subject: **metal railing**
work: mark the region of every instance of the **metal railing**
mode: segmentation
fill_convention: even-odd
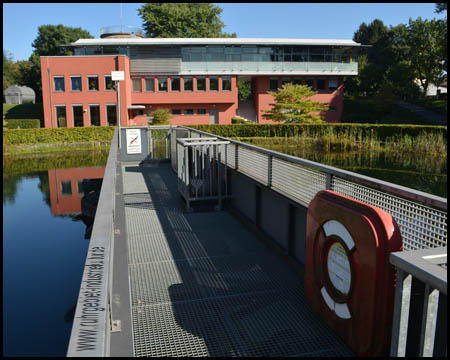
[[[110,308],[112,285],[112,262],[113,258],[114,220],[116,172],[116,163],[118,151],[118,128],[114,133],[105,171],[89,246],[87,253],[72,329],[67,356],[94,356],[101,357],[109,355],[109,344],[112,325],[112,317]]]
[[[393,348],[392,354],[402,354],[406,340],[404,331],[408,317],[405,315],[409,308],[408,285],[401,284],[411,282],[411,275],[425,283],[426,306],[423,310],[423,333],[420,354],[424,356],[433,352],[431,344],[434,340],[433,319],[439,316],[436,301],[439,292],[446,294],[447,281],[441,270],[436,270],[440,275],[438,284],[430,279],[426,255],[418,262],[424,249],[436,249],[439,254],[446,253],[447,237],[447,199],[395,184],[285,154],[251,145],[187,127],[180,126],[172,131],[182,131],[190,137],[213,137],[230,142],[227,149],[226,165],[298,203],[307,207],[319,190],[332,190],[377,207],[391,214],[399,226],[403,241],[403,252],[391,255],[390,262],[398,270],[398,282],[395,301],[396,303],[392,344]]]
[[[168,131],[172,127],[169,125],[152,125],[148,127],[149,160],[164,159],[170,159],[170,149],[169,138],[167,135]],[[166,133],[164,137],[158,136],[160,137],[153,136],[156,132],[160,132],[162,131]]]

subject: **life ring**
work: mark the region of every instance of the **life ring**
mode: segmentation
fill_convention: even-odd
[[[402,250],[401,234],[398,227],[391,215],[378,208],[328,190],[317,193],[308,208],[307,219],[305,276],[305,294],[312,308],[359,356],[385,355],[389,350],[394,298],[394,272],[389,263],[389,253]]]

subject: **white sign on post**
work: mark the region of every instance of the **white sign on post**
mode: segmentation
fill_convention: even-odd
[[[127,154],[138,154],[142,153],[141,146],[141,133],[140,129],[127,129],[126,132],[127,150]]]
[[[124,71],[112,71],[111,73],[112,81],[119,81],[124,80]]]

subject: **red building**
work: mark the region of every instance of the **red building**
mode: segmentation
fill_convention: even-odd
[[[318,93],[311,98],[329,105],[331,109],[323,114],[327,122],[340,122],[343,106],[343,77],[357,75],[357,50],[360,44],[350,40],[268,39],[212,38],[204,39],[149,39],[131,35],[110,36],[106,34],[100,39],[81,39],[69,45],[74,49],[75,56],[41,56],[41,66],[45,127],[109,126],[117,123],[117,94],[111,76],[111,71],[124,71],[124,80],[120,82],[120,116],[122,125],[146,125],[153,111],[158,108],[169,108],[172,114],[172,124],[230,124],[233,117],[237,115],[254,114],[250,120],[260,123],[272,122],[262,118],[263,110],[268,110],[274,98],[267,91],[274,91],[286,82],[311,85]],[[251,100],[244,103],[238,101],[238,80],[251,81],[252,95]]]

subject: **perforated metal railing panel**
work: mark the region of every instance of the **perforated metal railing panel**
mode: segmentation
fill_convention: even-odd
[[[149,166],[123,165],[124,189],[133,326],[134,350],[136,356],[353,356],[351,352],[316,316],[307,305],[303,287],[303,279],[276,255],[272,254],[267,248],[229,214],[225,212],[185,213],[181,209],[175,174],[170,170],[170,164],[154,164]]]

